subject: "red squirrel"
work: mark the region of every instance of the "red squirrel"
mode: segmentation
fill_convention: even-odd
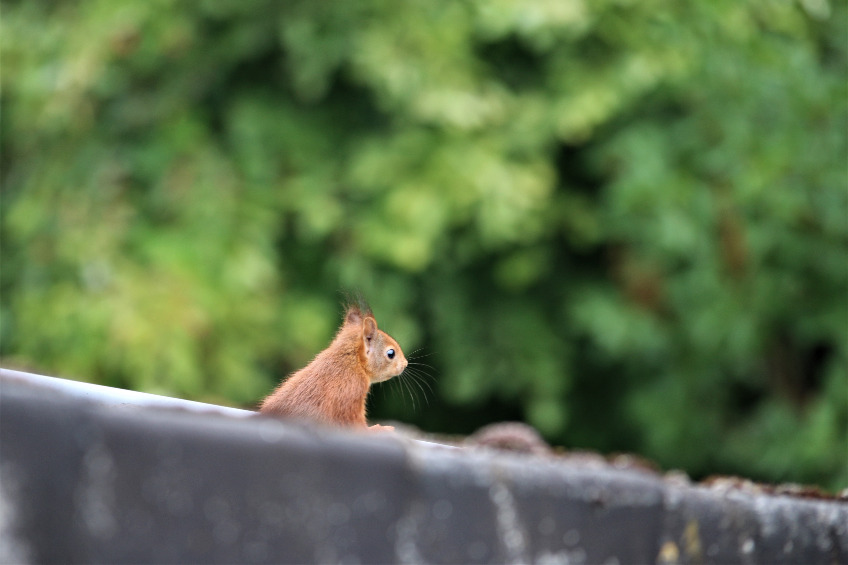
[[[386,333],[378,329],[376,320],[368,306],[351,305],[346,308],[344,321],[330,345],[316,356],[307,366],[295,372],[285,380],[261,403],[260,412],[271,416],[299,417],[327,424],[359,428],[368,428],[366,417],[366,398],[371,384],[384,381],[401,374],[406,369],[408,363],[398,343]],[[371,430],[393,430],[391,426],[374,425]]]

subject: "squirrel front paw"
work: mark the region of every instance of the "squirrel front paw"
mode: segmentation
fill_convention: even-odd
[[[394,426],[387,426],[376,424],[368,427],[368,431],[379,432],[394,432]]]

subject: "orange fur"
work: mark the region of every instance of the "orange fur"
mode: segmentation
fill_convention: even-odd
[[[316,356],[306,367],[294,373],[279,385],[261,404],[260,413],[283,417],[299,417],[327,424],[356,427],[366,427],[366,399],[371,383],[383,381],[398,375],[406,368],[407,362],[398,343],[383,331],[379,330],[371,312],[367,307],[348,306],[344,321],[330,345]],[[389,360],[387,353],[389,349],[394,349],[394,357]]]

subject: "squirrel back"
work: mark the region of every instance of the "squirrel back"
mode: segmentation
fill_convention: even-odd
[[[379,329],[370,309],[364,305],[352,305],[347,307],[343,323],[330,345],[316,356],[307,366],[294,373],[280,384],[261,404],[260,412],[268,415],[304,418],[328,424],[359,427],[366,427],[366,399],[371,383],[384,381],[401,374],[408,364],[400,347],[394,339]]]

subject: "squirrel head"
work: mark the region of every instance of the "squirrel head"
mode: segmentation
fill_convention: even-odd
[[[345,319],[345,325],[352,325],[356,330],[360,341],[359,348],[359,354],[360,360],[368,375],[371,383],[381,382],[401,374],[406,368],[408,363],[398,343],[386,333],[378,329],[377,324],[370,310],[354,306],[348,308]]]

